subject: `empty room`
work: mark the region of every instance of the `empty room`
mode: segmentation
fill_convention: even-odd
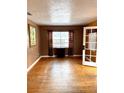
[[[27,93],[97,93],[97,58],[97,1],[95,0],[27,0]]]
[[[124,18],[124,12],[122,12],[124,8],[124,0],[2,0],[0,4],[1,14],[0,21],[1,25],[0,44],[0,76],[0,93],[124,93],[124,57]]]

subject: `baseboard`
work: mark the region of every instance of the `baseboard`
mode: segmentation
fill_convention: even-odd
[[[29,72],[37,63],[42,57],[41,55],[29,68],[28,66],[27,72]]]
[[[76,57],[81,57],[83,55],[72,55]]]
[[[42,56],[43,57],[55,57],[55,55],[51,56],[46,55]],[[83,55],[71,55],[77,57],[81,57]],[[67,57],[70,55],[65,55]]]
[[[55,55],[51,56],[46,55],[42,56],[43,57],[55,57]],[[81,57],[83,55],[73,55],[71,56],[77,57]],[[67,57],[70,55],[65,55]]]
[[[53,55],[54,56],[45,55],[40,57],[56,57]]]

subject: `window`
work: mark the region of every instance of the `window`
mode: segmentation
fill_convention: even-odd
[[[53,32],[52,36],[53,34],[52,38],[53,37],[52,41],[53,39],[53,48],[68,48],[69,46],[69,32]]]
[[[96,33],[90,33],[89,36],[89,49],[94,50],[96,49]]]

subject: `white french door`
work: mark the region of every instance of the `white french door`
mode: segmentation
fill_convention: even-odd
[[[96,67],[96,63],[97,53],[96,55],[97,51],[97,27],[95,26],[91,27],[84,27],[83,36],[83,49],[84,47],[83,52],[83,63],[82,61],[83,65],[94,66]]]

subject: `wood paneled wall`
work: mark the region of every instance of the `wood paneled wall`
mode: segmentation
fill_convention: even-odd
[[[41,50],[40,48],[41,52],[41,55],[48,55],[48,30],[52,30],[63,31],[73,30],[74,32],[74,55],[81,55],[82,53],[82,46],[83,40],[82,42],[83,38],[83,27],[81,26],[40,26],[40,30],[41,42]]]

